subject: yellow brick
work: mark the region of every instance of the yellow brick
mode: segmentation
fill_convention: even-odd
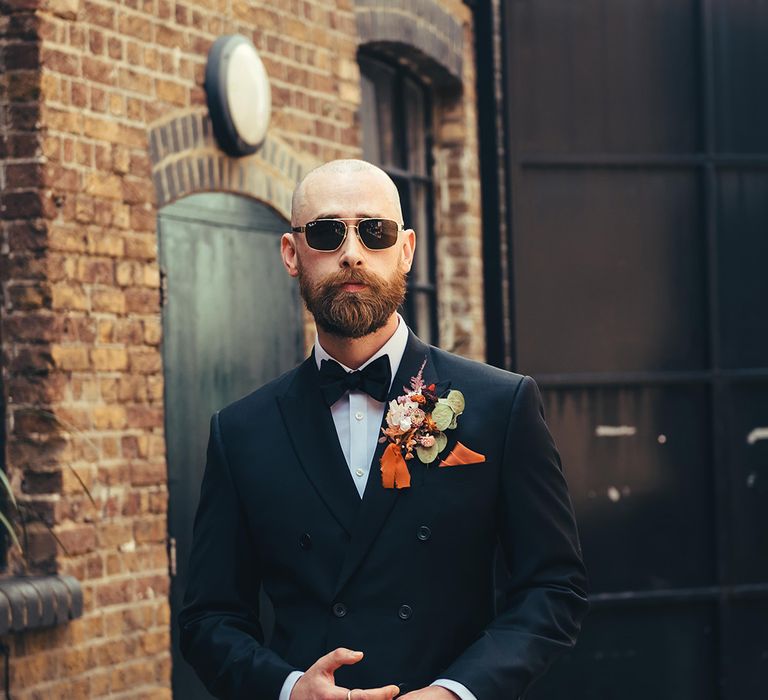
[[[88,350],[82,347],[67,345],[53,345],[51,348],[51,354],[54,364],[59,368],[67,371],[87,369],[89,365],[88,358]]]
[[[94,311],[101,311],[121,314],[125,312],[125,297],[123,292],[118,289],[105,288],[94,290],[91,295],[93,308]]]
[[[162,325],[160,319],[148,319],[143,322],[144,332],[144,342],[150,345],[159,345],[162,338]]]
[[[120,257],[124,254],[125,248],[125,244],[124,239],[120,236],[115,234],[105,233],[100,230],[92,230],[88,232],[87,240],[88,252],[116,257]]]
[[[126,426],[126,413],[125,408],[119,405],[102,405],[94,407],[93,412],[93,424],[95,428],[101,430],[120,429]]]
[[[120,125],[112,119],[105,119],[90,117],[86,116],[83,121],[83,133],[88,137],[99,140],[112,142],[116,142],[120,135]]]
[[[188,88],[182,84],[166,80],[158,79],[156,82],[156,94],[158,99],[181,106],[185,106],[188,101]]]
[[[134,261],[121,261],[117,264],[116,271],[116,281],[121,286],[129,286],[135,284],[137,276],[137,271],[141,265]]]
[[[144,277],[143,282],[146,287],[159,288],[160,284],[160,273],[159,268],[155,265],[148,265],[144,267]]]
[[[99,347],[91,348],[91,359],[94,369],[98,371],[114,371],[125,370],[128,365],[128,355],[125,348]]]
[[[99,172],[93,172],[88,174],[86,178],[85,189],[87,193],[95,196],[113,199],[122,199],[122,192],[121,179],[118,175]]]
[[[52,307],[55,309],[80,310],[89,310],[89,304],[88,297],[82,288],[61,283],[52,285]]]

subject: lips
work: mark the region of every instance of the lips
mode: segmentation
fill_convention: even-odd
[[[357,292],[361,291],[365,289],[367,285],[363,283],[357,282],[345,282],[339,285],[339,287],[341,290],[349,292]]]

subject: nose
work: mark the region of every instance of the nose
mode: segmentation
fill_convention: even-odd
[[[359,238],[356,225],[348,225],[347,234],[341,249],[340,266],[351,268],[363,266],[363,253],[364,249],[362,243]]]

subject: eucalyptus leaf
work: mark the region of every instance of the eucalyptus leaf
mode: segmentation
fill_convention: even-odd
[[[447,429],[456,429],[457,427],[457,422],[458,416],[454,414],[453,418]]]
[[[451,390],[446,398],[446,402],[453,410],[457,415],[463,413],[465,406],[465,400],[463,394],[457,390]]]
[[[454,411],[447,403],[438,403],[432,411],[432,418],[438,430],[443,431],[449,426],[454,417]]]
[[[416,452],[419,459],[422,463],[428,464],[435,460],[437,456],[439,449],[436,442],[432,447],[425,447],[420,445],[416,447]]]
[[[436,440],[436,444],[438,453],[443,451],[447,445],[448,438],[444,432],[441,432],[435,436]]]

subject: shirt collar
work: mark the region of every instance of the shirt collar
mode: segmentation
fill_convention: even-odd
[[[404,353],[408,339],[408,329],[406,323],[398,312],[398,326],[391,338],[373,355],[361,365],[358,369],[362,369],[375,360],[383,355],[388,355],[390,364],[392,381],[390,383],[390,388],[398,369]],[[314,346],[315,361],[319,369],[322,360],[334,360],[347,372],[354,371],[331,356],[321,345],[318,336],[316,336]]]

